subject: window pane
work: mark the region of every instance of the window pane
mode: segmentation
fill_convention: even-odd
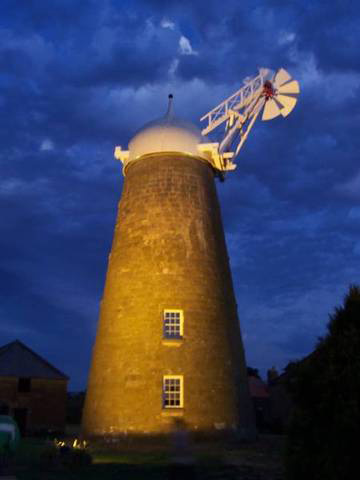
[[[177,312],[165,311],[164,314],[164,336],[167,338],[177,338],[181,337],[182,325],[182,319],[181,312]]]
[[[182,385],[182,381],[180,377],[173,376],[175,377],[171,377],[163,378],[163,408],[182,408],[182,391],[181,389]]]

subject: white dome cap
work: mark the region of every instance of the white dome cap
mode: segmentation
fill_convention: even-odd
[[[192,156],[211,164],[216,170],[232,169],[236,167],[230,165],[224,169],[224,164],[218,152],[218,143],[208,143],[208,140],[197,127],[190,123],[177,118],[173,115],[172,108],[172,95],[169,95],[169,103],[168,110],[165,116],[148,123],[138,131],[130,141],[127,151],[122,150],[120,146],[115,147],[114,157],[123,163],[123,172],[125,176],[127,166],[132,162],[146,155],[160,153],[178,153]]]
[[[163,117],[163,118],[150,122],[143,127],[132,139],[129,143],[129,162],[146,154],[162,152],[179,152],[197,156],[199,155],[197,145],[201,143],[202,137],[200,132],[193,126],[173,117],[171,118]]]
[[[129,162],[133,160],[137,159],[146,154],[162,152],[176,152],[199,156],[198,144],[204,142],[205,138],[201,135],[201,131],[195,126],[190,123],[186,122],[175,117],[172,110],[172,95],[169,95],[169,105],[168,110],[165,116],[148,123],[136,133],[129,143]]]

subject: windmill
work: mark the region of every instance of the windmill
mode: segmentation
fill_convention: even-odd
[[[119,146],[115,148],[115,157],[123,163],[124,185],[119,207],[90,372],[82,424],[83,434],[90,437],[147,437],[170,434],[181,423],[195,435],[232,435],[244,439],[255,439],[256,433],[249,392],[245,358],[229,262],[214,178],[236,167],[232,160],[239,152],[257,117],[262,113],[262,120],[288,115],[295,105],[299,86],[285,70],[281,69],[274,74],[267,69],[260,69],[259,74],[226,100],[201,118],[209,123],[203,131],[175,117],[170,107],[164,117],[148,123],[133,136],[126,152]],[[225,124],[225,134],[221,143],[206,143],[204,135]]]

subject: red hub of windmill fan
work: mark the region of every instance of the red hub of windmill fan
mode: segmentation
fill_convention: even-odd
[[[275,91],[273,87],[271,82],[267,80],[264,84],[263,91],[263,95],[264,95],[266,99],[272,98],[275,94]]]

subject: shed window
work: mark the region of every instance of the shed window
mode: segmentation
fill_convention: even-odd
[[[18,392],[26,393],[31,391],[31,378],[24,377],[20,377],[18,380]]]

